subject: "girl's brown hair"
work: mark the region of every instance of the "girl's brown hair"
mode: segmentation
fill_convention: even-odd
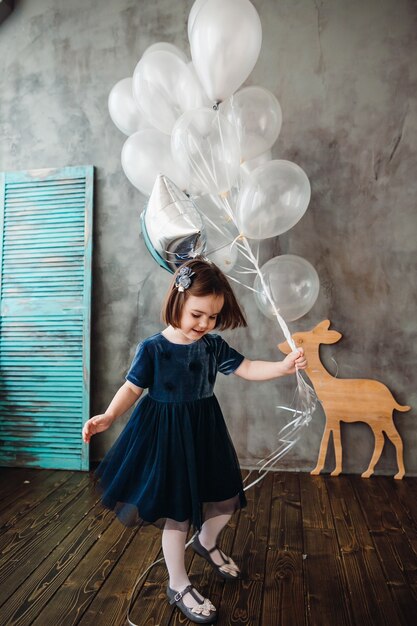
[[[190,294],[196,297],[211,295],[224,296],[224,304],[216,319],[215,328],[222,330],[248,326],[247,322],[230,285],[225,275],[214,263],[200,259],[193,259],[185,263],[180,267],[188,267],[194,274],[191,279],[191,284],[189,288],[181,292],[176,286],[176,279],[179,269],[175,273],[163,305],[161,314],[163,322],[175,328],[179,328],[184,305]]]

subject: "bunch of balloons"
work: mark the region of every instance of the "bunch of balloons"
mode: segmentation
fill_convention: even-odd
[[[259,15],[250,0],[195,0],[188,17],[188,35],[191,52],[191,61],[177,46],[159,41],[145,50],[131,77],[122,79],[111,90],[108,102],[110,116],[117,127],[128,136],[122,148],[121,161],[124,172],[131,183],[144,194],[152,196],[151,207],[142,216],[146,245],[161,266],[173,270],[177,261],[184,261],[184,241],[198,242],[199,248],[227,273],[254,273],[256,302],[266,315],[294,320],[309,312],[319,292],[319,279],[313,266],[305,259],[291,255],[278,256],[259,268],[249,240],[261,240],[279,235],[289,230],[301,219],[310,202],[310,184],[305,172],[296,164],[283,159],[272,160],[271,149],[279,135],[282,122],[281,106],[275,96],[265,88],[256,86],[241,87],[255,66],[261,48],[262,30]],[[182,237],[182,257],[172,257],[176,248],[170,240],[170,231],[178,232],[178,224],[185,225],[186,237]],[[163,186],[172,200],[169,211],[157,212]],[[171,228],[166,216],[176,213],[175,226]],[[242,258],[250,262],[250,268],[238,265]],[[162,188],[159,173],[166,177]],[[192,236],[193,226],[201,237]],[[190,248],[187,255],[192,256],[196,251]],[[174,183],[166,185],[166,178]]]

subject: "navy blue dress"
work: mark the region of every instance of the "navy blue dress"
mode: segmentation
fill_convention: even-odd
[[[96,470],[102,492],[103,505],[114,510],[123,524],[133,526],[143,522],[152,523],[162,527],[167,519],[200,529],[205,519],[219,514],[230,513],[246,504],[238,460],[221,411],[213,390],[217,371],[227,375],[234,372],[245,358],[226,343],[218,334],[208,334],[191,344],[174,344],[159,332],[139,344],[125,379],[149,392],[139,401],[123,431]]]

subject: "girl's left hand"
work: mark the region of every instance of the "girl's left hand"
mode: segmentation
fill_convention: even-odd
[[[297,370],[302,369],[306,369],[307,365],[307,360],[305,356],[302,348],[298,348],[298,349],[288,354],[282,362],[282,365],[285,371],[285,374],[294,374]]]

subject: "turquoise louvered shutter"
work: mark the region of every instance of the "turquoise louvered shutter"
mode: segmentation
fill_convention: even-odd
[[[81,439],[82,426],[89,416],[90,340],[93,172],[91,166],[0,174],[1,237],[0,242],[0,292],[1,296],[0,329],[0,465],[88,470],[88,447]]]

